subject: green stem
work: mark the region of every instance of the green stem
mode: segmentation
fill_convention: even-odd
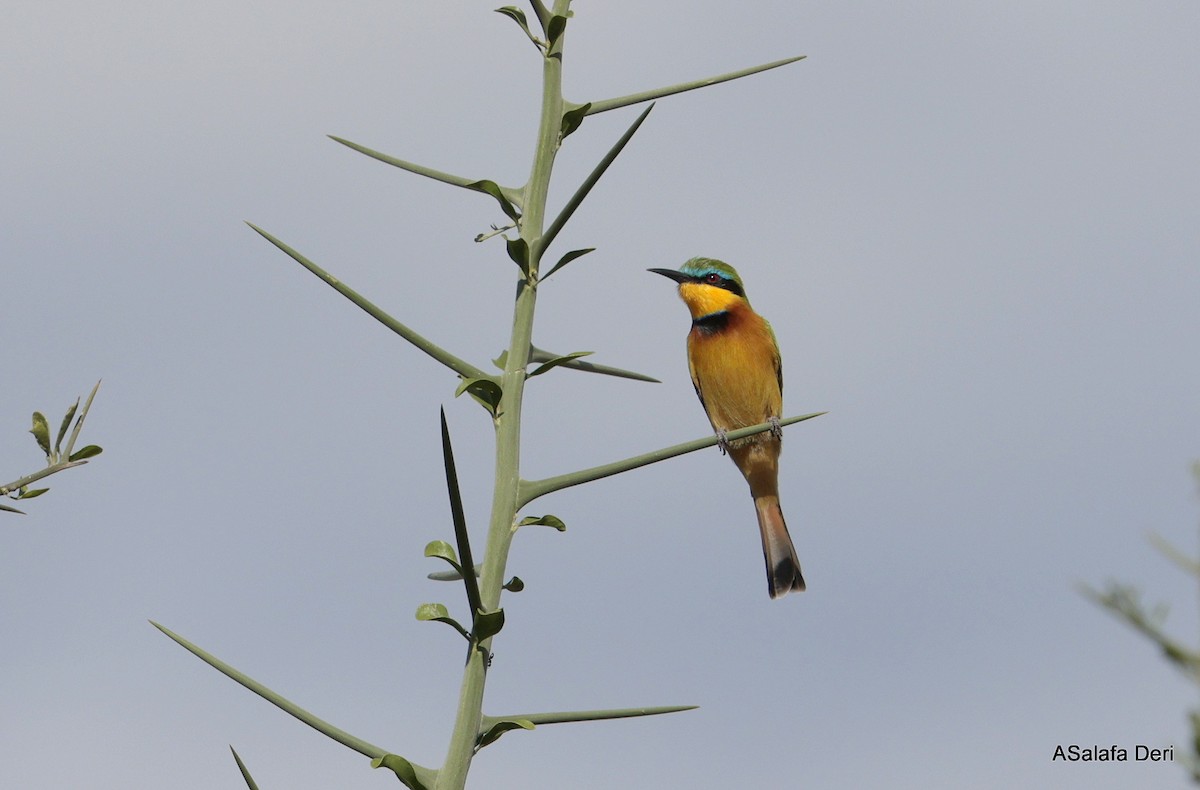
[[[801,55],[711,77],[659,88],[615,98],[591,102],[585,115],[591,115],[696,89],[702,88],[751,75],[783,66],[803,59],[807,56]],[[583,106],[572,104],[572,108]]]
[[[178,644],[211,666],[248,689],[319,732],[357,752],[371,758],[382,757],[390,753],[381,747],[369,743],[321,719],[274,691],[156,622],[150,621],[152,625]]]
[[[473,180],[441,171],[394,157],[374,150],[348,140],[330,135],[330,139],[377,160],[441,182],[490,195],[500,203],[502,209],[514,220],[519,217],[519,190],[501,186],[489,180]]]
[[[574,472],[534,481],[522,481],[518,507],[523,507],[530,502],[549,493],[621,473],[716,445],[720,440],[716,435],[671,446],[636,456]],[[731,441],[774,429],[773,423],[762,423],[726,433],[726,439]],[[783,427],[826,414],[821,412],[782,419],[778,424]]]
[[[397,320],[362,295],[282,241],[252,223],[246,222],[249,227],[345,297],[369,315],[428,355],[465,378],[487,378],[485,372],[436,345]]]
[[[485,724],[490,726],[498,722],[520,720],[528,721],[536,726],[560,723],[569,723],[649,716],[694,710],[699,706],[669,706],[579,711],[525,713],[503,716],[484,716]]]
[[[558,149],[563,110],[561,49],[565,33],[544,56],[541,115],[532,169],[521,200],[525,212],[519,220],[520,236],[530,249],[528,274],[519,280],[507,358],[500,384],[503,392],[495,420],[496,450],[493,502],[480,581],[481,609],[489,612],[498,609],[506,564],[513,535],[521,483],[519,470],[521,415],[527,361],[530,356],[536,296],[536,278],[540,263],[546,201],[555,157]],[[437,777],[435,790],[463,790],[483,721],[482,707],[491,637],[468,649],[454,727],[446,759]],[[571,0],[555,0],[553,14],[566,17]]]
[[[638,117],[618,141],[606,154],[572,196],[546,231],[539,244],[539,252],[545,251],[607,169],[621,152],[653,108],[653,103]]]
[[[0,496],[4,496],[36,481],[70,468],[86,464],[87,460],[77,461],[60,461],[34,473],[22,477],[10,483],[0,486]]]
[[[327,135],[330,139],[351,149],[377,160],[425,177],[451,185],[467,188],[475,181],[472,179],[448,173],[391,156],[346,139],[333,135]]]
[[[647,375],[627,370],[577,359],[573,359],[559,364],[564,368],[652,383],[661,383],[661,381]],[[532,347],[529,362],[534,363],[544,363],[562,355]]]
[[[50,463],[43,469],[9,483],[0,485],[0,497],[4,497],[34,482],[67,469],[86,464],[86,459],[71,461],[70,457],[74,451],[74,447],[92,403],[102,382],[98,381],[91,391],[82,411],[76,420],[65,451],[59,451],[63,434],[75,410],[73,407],[69,412],[60,432],[52,454],[48,459]],[[5,510],[22,513],[12,508],[4,507]]]

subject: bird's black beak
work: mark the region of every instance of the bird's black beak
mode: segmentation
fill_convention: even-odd
[[[676,270],[661,268],[651,268],[646,271],[660,274],[678,283],[689,282],[692,278],[688,275]]]

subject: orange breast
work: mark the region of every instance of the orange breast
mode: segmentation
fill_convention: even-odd
[[[772,417],[781,417],[782,397],[778,374],[778,351],[768,326],[762,318],[747,308],[738,308],[730,311],[730,321],[719,331],[710,334],[693,327],[688,337],[688,354],[690,370],[714,429],[726,431],[761,423]]]

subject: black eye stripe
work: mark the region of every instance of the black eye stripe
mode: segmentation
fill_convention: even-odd
[[[716,272],[711,272],[704,275],[693,277],[694,281],[701,284],[722,288],[744,298],[745,292],[741,285],[736,281],[725,277]],[[715,280],[709,279],[715,275]]]

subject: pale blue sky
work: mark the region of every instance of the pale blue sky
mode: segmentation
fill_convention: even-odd
[[[1073,585],[1122,578],[1175,605],[1167,622],[1186,639],[1197,632],[1196,589],[1145,542],[1150,529],[1193,549],[1200,506],[1187,467],[1200,453],[1200,176],[1196,2],[762,3],[736,14],[726,2],[579,2],[567,38],[566,93],[575,101],[604,98],[805,53],[808,60],[760,76],[663,100],[558,241],[560,249],[597,247],[542,288],[536,342],[657,375],[658,386],[556,371],[529,384],[524,474],[543,477],[704,435],[708,427],[685,372],[686,313],[666,281],[644,270],[703,254],[733,262],[784,349],[786,413],[830,412],[787,430],[781,496],[810,587],[803,595],[767,600],[751,500],[737,471],[713,449],[558,495],[530,507],[565,519],[568,532],[532,529],[517,536],[509,566],[529,587],[508,599],[485,707],[491,712],[697,703],[699,711],[642,721],[560,726],[509,735],[475,759],[472,787],[1185,788],[1180,766],[1052,764],[1057,743],[1184,746],[1195,692],[1145,643],[1080,597]],[[481,366],[505,345],[515,271],[500,243],[471,240],[502,216],[490,200],[391,169],[325,139],[329,133],[460,174],[518,185],[527,174],[539,94],[537,54],[514,26],[484,3],[130,2],[109,6],[67,1],[11,4],[0,32],[2,334],[8,353],[0,404],[0,460],[6,480],[38,466],[27,414],[61,409],[104,377],[84,439],[105,445],[96,463],[50,480],[53,490],[0,532],[0,786],[16,788],[240,787],[227,745],[235,744],[263,788],[396,787],[396,781],[204,666],[146,624],[152,617],[343,728],[430,766],[440,764],[452,721],[463,646],[450,630],[412,619],[422,600],[462,607],[460,590],[425,580],[424,543],[449,536],[436,410],[447,407],[477,543],[487,516],[491,428],[475,404],[452,397],[456,379],[336,295],[241,224],[260,223],[418,330]],[[552,198],[558,205],[637,114],[629,109],[590,118],[563,148]]]

